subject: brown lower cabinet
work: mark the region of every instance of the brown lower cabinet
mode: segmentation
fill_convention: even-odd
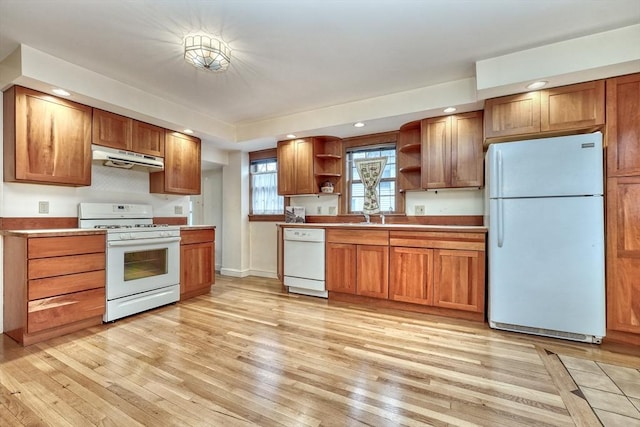
[[[23,345],[28,345],[95,325],[101,324],[105,308],[105,234],[85,233],[76,233],[72,236],[52,233],[31,233],[9,234],[4,236],[4,330],[6,334]]]
[[[181,258],[180,279],[180,300],[184,300],[189,298],[208,293],[215,282],[215,228],[210,228],[202,229],[181,229],[181,239],[180,254]]]
[[[330,297],[343,298],[347,294],[406,304],[401,307],[421,307],[418,311],[455,316],[459,313],[460,317],[478,320],[484,320],[485,302],[485,255],[486,235],[482,232],[356,230],[352,229],[338,230],[328,229],[326,235],[326,282]]]

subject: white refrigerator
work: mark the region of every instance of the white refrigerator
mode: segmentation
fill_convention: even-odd
[[[489,228],[488,253],[488,319],[492,328],[587,342],[600,343],[605,334],[604,209],[603,204],[603,160],[602,133],[597,133],[505,143],[491,144],[486,156],[488,199],[488,217],[485,221]]]

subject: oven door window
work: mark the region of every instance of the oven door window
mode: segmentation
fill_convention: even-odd
[[[137,280],[145,278],[167,274],[168,270],[168,251],[165,247],[161,249],[124,252],[124,281]]]

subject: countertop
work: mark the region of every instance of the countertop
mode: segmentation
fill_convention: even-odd
[[[106,230],[102,229],[90,229],[71,228],[67,229],[39,229],[17,230],[5,230],[2,234],[6,236],[31,237],[45,237],[68,236],[93,235],[106,234]]]
[[[483,226],[449,225],[433,225],[411,224],[400,224],[360,223],[278,223],[277,226],[285,228],[293,227],[296,228],[319,228],[330,229],[334,228],[347,229],[378,230],[403,231],[430,231],[461,232],[474,232],[487,233],[487,227]]]
[[[180,229],[187,230],[191,230],[210,229],[214,229],[217,227],[213,225],[184,225],[180,227],[182,228]]]

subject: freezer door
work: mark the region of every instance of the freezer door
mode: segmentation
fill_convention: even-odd
[[[603,337],[605,333],[605,288],[604,253],[603,197],[561,197],[538,199],[499,199],[490,201],[488,309],[490,322],[495,322]]]
[[[490,198],[537,197],[603,194],[603,162],[602,133],[597,133],[496,144],[490,145],[487,156],[489,173],[488,179]]]

